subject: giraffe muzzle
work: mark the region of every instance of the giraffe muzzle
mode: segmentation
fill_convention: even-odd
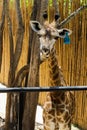
[[[50,49],[45,47],[42,47],[42,53],[46,55],[49,55],[50,53]]]

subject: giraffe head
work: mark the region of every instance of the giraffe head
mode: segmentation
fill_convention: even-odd
[[[46,20],[42,26],[38,21],[30,21],[30,25],[33,31],[34,31],[38,34],[40,42],[40,60],[43,61],[48,58],[52,49],[54,45],[56,40],[59,38],[65,38],[66,33],[68,33],[68,35],[70,35],[72,31],[66,28],[63,28],[59,29],[56,27],[56,23],[57,17],[55,17],[55,20],[51,23],[50,23],[47,21]]]

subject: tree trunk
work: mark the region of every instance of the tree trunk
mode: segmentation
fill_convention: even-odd
[[[8,24],[9,39],[10,49],[10,65],[8,79],[8,86],[11,87],[16,87],[14,86],[13,86],[13,82],[15,79],[15,74],[20,58],[22,50],[23,39],[24,33],[24,25],[22,19],[21,11],[20,6],[20,1],[16,0],[15,0],[16,4],[16,9],[18,24],[17,34],[16,37],[17,35],[16,40],[16,47],[14,52],[14,44],[12,30],[12,24],[11,19],[9,13],[9,1],[5,0],[5,12]],[[17,117],[17,113],[19,113],[15,110],[17,110],[17,105],[18,101],[17,94],[16,95],[14,94],[9,93],[8,95],[7,93],[7,97],[6,112],[6,117],[5,126],[5,130],[12,130],[14,126],[15,126],[16,129],[16,124],[18,120]]]
[[[30,60],[30,70],[29,68],[30,72],[29,70],[28,81],[27,86],[31,87],[32,85],[32,87],[35,86],[39,86],[39,66],[40,62],[39,57],[39,45],[40,47],[38,39],[35,33],[31,31],[31,28],[30,30],[30,35],[29,46],[30,46],[29,50],[31,50],[29,54],[30,57],[31,55]],[[38,94],[40,93],[36,92],[34,93],[32,92],[26,94],[25,106],[22,125],[22,130],[34,130],[35,122],[36,107],[38,102]],[[33,11],[31,17],[32,21],[33,20],[37,19],[38,20],[40,16],[41,0],[35,0],[34,3]]]

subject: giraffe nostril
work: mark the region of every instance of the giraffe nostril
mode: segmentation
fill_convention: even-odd
[[[45,47],[43,47],[42,50],[46,53],[50,52],[49,51],[49,49]]]
[[[44,51],[46,52],[50,51],[49,50],[45,48]]]

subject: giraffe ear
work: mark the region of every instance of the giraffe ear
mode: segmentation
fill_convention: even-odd
[[[60,39],[61,38],[65,38],[66,34],[71,35],[72,33],[72,31],[66,28],[65,28],[58,30],[58,31]]]
[[[42,28],[41,24],[37,21],[30,21],[30,25],[33,31],[37,32],[38,33],[41,29]]]

